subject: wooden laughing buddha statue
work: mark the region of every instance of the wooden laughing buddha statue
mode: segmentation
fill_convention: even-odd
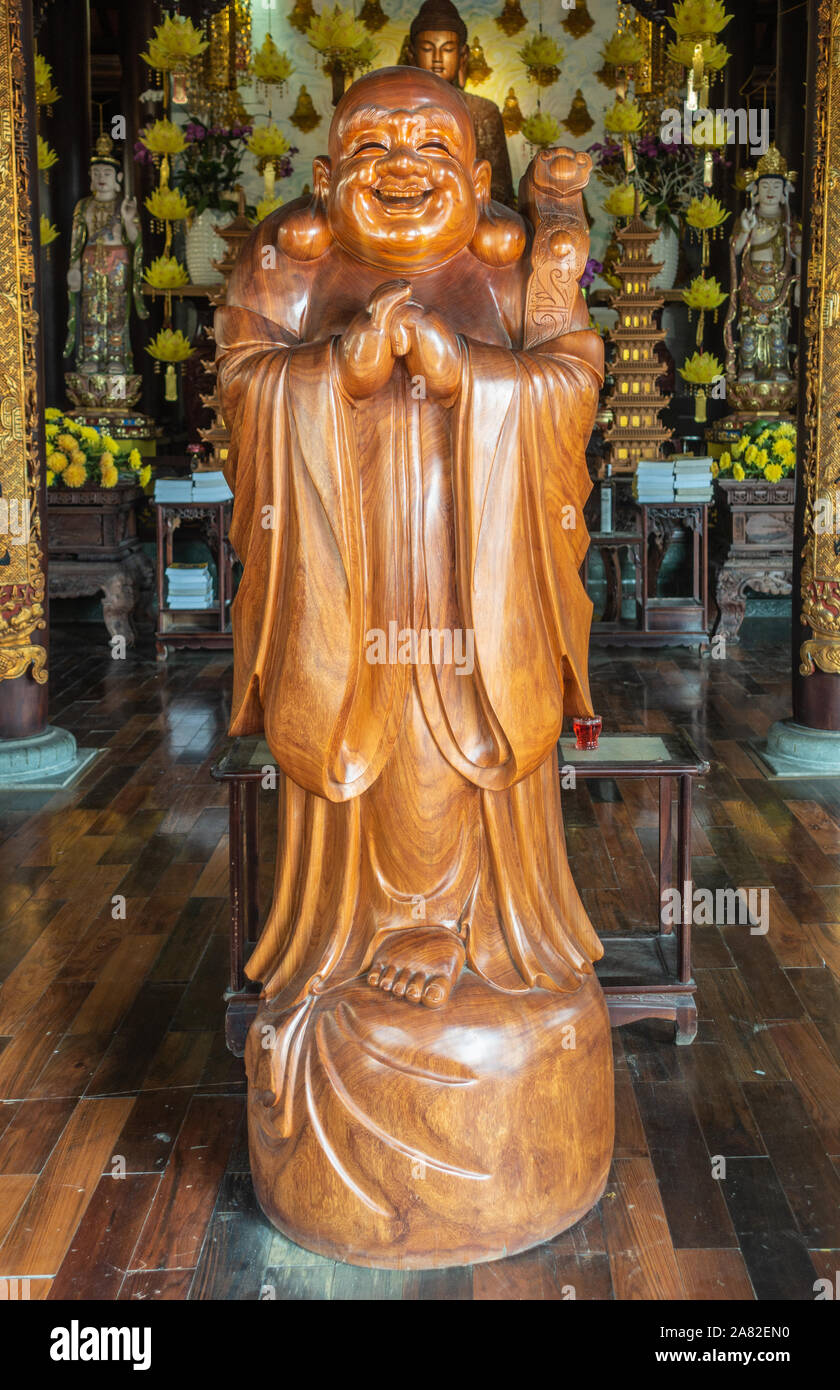
[[[420,1269],[494,1259],[546,1240],[581,1218],[604,1190],[613,1142],[612,1064],[607,1009],[592,966],[602,950],[572,882],[565,852],[556,746],[564,715],[589,711],[587,652],[591,607],[577,574],[587,545],[582,508],[590,487],[584,456],[602,380],[602,350],[577,289],[589,245],[581,198],[591,161],[567,149],[540,152],[522,182],[519,214],[489,200],[490,165],[475,158],[474,130],[460,92],[436,75],[402,67],[376,71],[355,82],[335,108],[327,156],[314,161],[314,193],[269,215],[245,247],[216,320],[220,391],[232,438],[227,471],[235,496],[231,538],[245,569],[234,607],[233,735],[263,732],[281,772],[274,902],[246,972],[263,990],[246,1048],[250,1156],[258,1199],[271,1221],[298,1244],[353,1264]]]

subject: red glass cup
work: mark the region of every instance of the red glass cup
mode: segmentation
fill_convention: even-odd
[[[602,718],[596,715],[592,716],[578,716],[573,718],[573,727],[576,739],[576,749],[582,751],[597,749],[599,736],[602,728]]]

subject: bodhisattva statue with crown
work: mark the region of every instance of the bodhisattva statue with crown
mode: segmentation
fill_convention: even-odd
[[[90,164],[91,194],[78,202],[74,210],[68,275],[69,309],[65,356],[75,358],[74,369],[64,375],[68,396],[75,406],[122,410],[136,403],[143,379],[135,373],[130,340],[131,301],[139,318],[149,317],[142,298],[142,239],[136,199],[122,195],[122,173],[109,135],[100,135]]]
[[[491,167],[491,195],[494,200],[514,207],[514,190],[504,127],[500,110],[492,100],[463,90],[466,79],[469,51],[466,26],[452,0],[425,0],[410,26],[409,40],[405,48],[405,61],[422,69],[433,72],[460,90],[469,110],[475,133],[477,158],[488,160]]]
[[[798,303],[799,266],[801,251],[801,228],[791,215],[790,198],[796,177],[775,145],[771,146],[746,175],[750,201],[735,223],[730,245],[731,296],[725,327],[727,402],[739,412],[789,411],[796,401],[797,388],[795,372],[791,366],[791,301]]]

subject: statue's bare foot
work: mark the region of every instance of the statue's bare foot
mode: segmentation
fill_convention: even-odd
[[[379,947],[367,977],[367,982],[372,986],[412,1002],[435,1008],[445,1004],[465,961],[465,945],[450,929],[427,926],[390,932]]]

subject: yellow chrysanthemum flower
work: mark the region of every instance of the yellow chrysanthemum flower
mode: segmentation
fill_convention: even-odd
[[[145,207],[152,216],[162,221],[175,221],[184,220],[192,210],[181,192],[171,188],[156,188],[145,200]]]
[[[77,445],[76,440],[72,434],[68,433],[63,433],[58,436],[56,441],[59,448],[66,451],[71,452],[76,449]]]
[[[713,478],[717,477],[721,470],[719,464],[713,460],[711,466],[711,473]]]
[[[764,475],[767,480],[772,483],[776,483],[782,478],[783,472],[781,465],[774,463],[769,463],[764,469]]]
[[[795,440],[797,436],[797,431],[796,426],[789,422],[780,422],[776,428],[778,436]]]
[[[604,116],[604,126],[607,132],[615,134],[629,134],[638,132],[643,123],[644,115],[640,108],[633,99],[621,101],[617,100]]]
[[[46,469],[46,481],[47,487],[51,487],[54,483],[55,476],[54,472],[50,469]]]
[[[138,479],[141,486],[145,488],[148,484],[151,478],[151,465],[147,464],[139,470]]]
[[[47,439],[54,439],[57,435],[59,431],[59,427],[55,422],[50,422],[45,425],[45,434]]]
[[[756,462],[758,454],[758,451],[754,443],[750,443],[746,449],[744,456],[746,464],[752,464]]]
[[[114,455],[112,451],[106,449],[102,454],[99,460],[99,465],[102,472],[114,466]]]
[[[65,454],[61,451],[51,450],[48,455],[50,459],[50,465],[55,473],[63,473],[68,466],[69,460]]]
[[[749,441],[745,437],[741,436],[731,447],[731,454],[734,459],[738,459],[742,456],[744,449]]]
[[[85,467],[87,462],[85,454],[81,450],[77,449],[70,454],[70,465],[80,466]]]
[[[173,362],[185,360],[193,354],[193,348],[190,342],[180,330],[161,329],[152,342],[147,345],[146,350],[150,355],[160,361]]]
[[[189,276],[185,267],[174,257],[159,256],[155,258],[145,272],[145,278],[149,284],[156,288],[165,289],[183,285],[189,283]]]
[[[86,443],[93,446],[99,445],[100,440],[99,430],[91,426],[82,426],[80,433],[80,438]]]
[[[139,137],[141,143],[153,154],[173,156],[183,151],[186,146],[186,141],[181,129],[170,120],[164,118],[157,120],[146,129]]]
[[[779,455],[783,459],[788,457],[793,451],[793,444],[790,438],[786,436],[782,436],[775,439],[772,446],[773,452]]]
[[[605,44],[601,52],[601,57],[605,65],[615,67],[632,67],[641,61],[644,55],[644,47],[637,35],[630,31],[615,32]]]
[[[49,407],[44,410],[44,419],[51,422],[62,420],[62,411],[55,407]]]
[[[119,479],[119,474],[117,468],[112,464],[107,467],[102,467],[101,474],[101,479],[102,485],[106,488],[111,488],[115,487]]]
[[[65,469],[63,475],[63,480],[66,485],[70,487],[79,487],[83,486],[87,479],[87,472],[83,463],[71,463]]]
[[[732,463],[731,455],[729,451],[723,451],[718,462],[719,471],[722,472],[728,471]]]
[[[765,449],[758,449],[756,455],[755,462],[757,466],[763,468],[769,463],[769,455]]]
[[[136,447],[131,449],[128,458],[128,465],[132,470],[137,471],[142,468],[142,457],[138,449]]]
[[[107,433],[102,436],[102,443],[103,449],[114,455],[118,454],[120,450],[120,443]]]
[[[736,462],[733,467],[733,477],[738,481],[742,481],[745,477],[745,471],[741,464]]]

